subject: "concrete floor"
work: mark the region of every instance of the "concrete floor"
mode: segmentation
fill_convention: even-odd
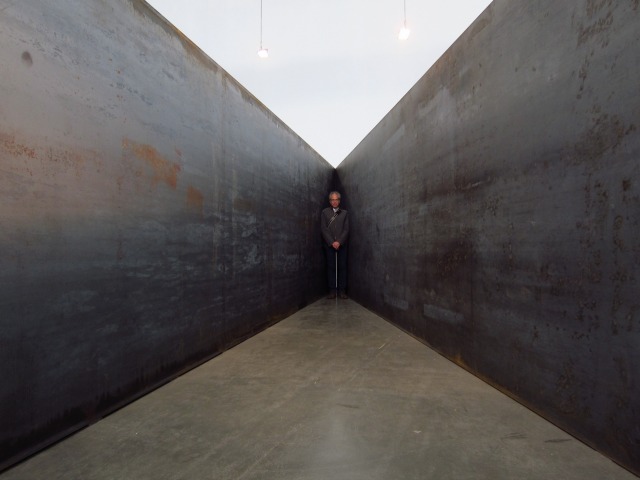
[[[26,479],[154,479],[296,479],[367,479],[440,479],[563,479],[634,479],[638,478],[445,359],[351,300],[322,300],[88,428],[0,475],[3,480]]]

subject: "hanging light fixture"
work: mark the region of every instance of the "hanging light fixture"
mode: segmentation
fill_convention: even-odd
[[[403,25],[399,32],[398,36],[399,40],[406,40],[409,36],[411,32],[409,28],[407,27],[406,16],[406,0],[402,0],[404,1],[404,20]]]
[[[263,45],[262,41],[263,19],[263,0],[260,0],[260,48],[257,53],[260,58],[268,58],[269,52],[268,54],[268,49],[264,48]]]

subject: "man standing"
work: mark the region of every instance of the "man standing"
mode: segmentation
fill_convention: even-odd
[[[338,293],[340,298],[347,299],[346,291],[347,285],[347,241],[349,233],[349,224],[347,211],[339,208],[341,196],[338,191],[332,191],[329,195],[329,202],[331,206],[323,210],[321,216],[321,229],[323,240],[324,249],[326,254],[328,267],[327,269],[329,289],[330,290],[329,299],[335,299]]]

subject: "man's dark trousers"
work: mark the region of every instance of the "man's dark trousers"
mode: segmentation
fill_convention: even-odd
[[[333,247],[325,243],[324,246],[328,266],[327,270],[328,274],[328,282],[329,290],[335,292],[336,290],[336,253],[337,251],[338,274],[338,286],[337,290],[342,293],[346,292],[347,282],[347,249],[346,245],[342,246],[336,251]]]

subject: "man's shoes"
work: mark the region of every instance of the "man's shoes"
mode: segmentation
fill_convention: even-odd
[[[338,296],[337,293],[338,292],[333,291],[325,298],[330,299],[336,299],[337,296],[342,299],[347,299],[349,298],[345,292],[340,292]]]

